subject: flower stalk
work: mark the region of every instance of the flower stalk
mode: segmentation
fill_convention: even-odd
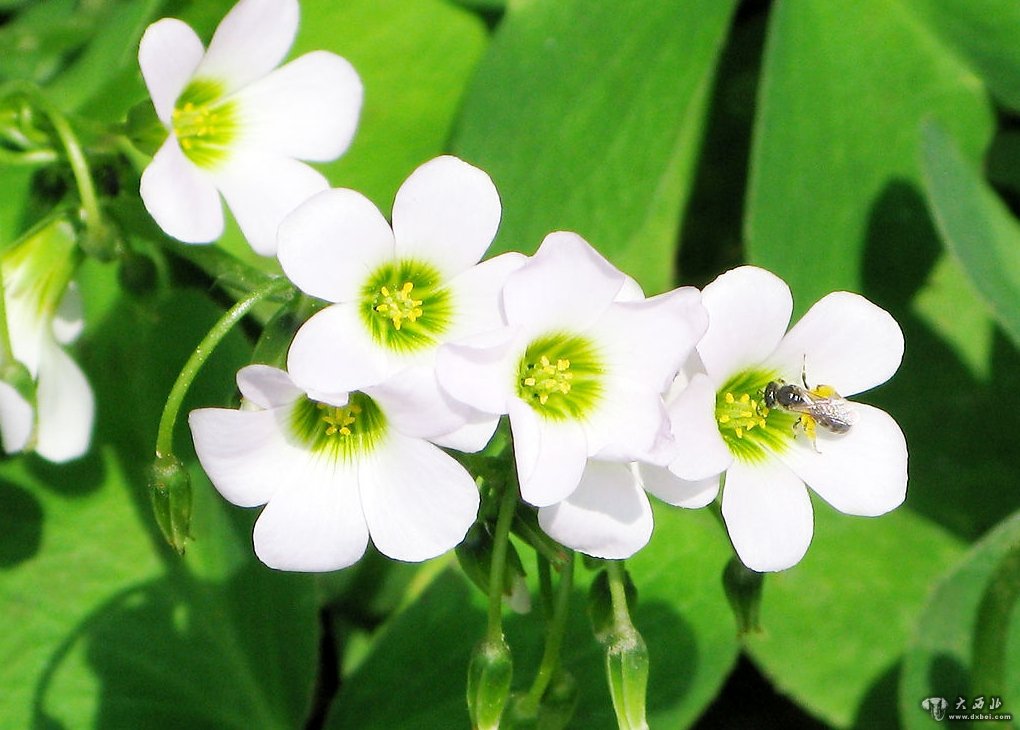
[[[606,561],[607,572],[612,611],[612,628],[606,640],[606,664],[611,696],[619,727],[624,730],[646,730],[648,726],[645,715],[645,703],[649,662],[647,646],[630,619],[627,595],[625,567],[621,561]]]

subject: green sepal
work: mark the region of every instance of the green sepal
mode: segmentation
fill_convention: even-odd
[[[190,524],[192,512],[192,492],[190,477],[183,464],[175,455],[158,456],[150,468],[149,481],[150,494],[155,518],[165,538],[178,554],[184,553],[187,540],[190,538]]]
[[[14,388],[22,398],[28,402],[32,408],[33,413],[36,409],[36,385],[35,381],[25,365],[18,360],[12,360],[0,368],[0,380]]]
[[[499,728],[502,714],[509,698],[512,675],[512,656],[504,638],[500,636],[498,640],[484,639],[475,646],[469,665],[467,687],[467,702],[473,730],[486,730]]]
[[[764,574],[749,569],[734,555],[724,569],[722,579],[725,593],[735,617],[739,635],[760,632],[760,608],[764,584]]]
[[[619,728],[623,730],[637,730],[647,728],[645,708],[649,661],[647,647],[639,632],[631,625],[619,628],[611,636],[606,648],[606,664],[611,696]]]

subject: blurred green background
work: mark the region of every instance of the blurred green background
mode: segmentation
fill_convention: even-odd
[[[650,650],[649,720],[651,728],[922,728],[934,722],[920,701],[1000,696],[1003,711],[1020,717],[1020,618],[1014,604],[1017,575],[1000,566],[1020,549],[1020,356],[1020,20],[1020,2],[1007,0],[302,0],[300,34],[291,56],[322,47],[348,57],[364,79],[367,99],[355,144],[345,157],[322,168],[335,186],[359,188],[387,212],[397,187],[419,163],[449,151],[490,172],[501,195],[505,215],[494,250],[534,251],[546,232],[576,230],[654,293],[682,283],[700,285],[744,260],[770,268],[791,284],[798,315],[829,290],[857,290],[894,314],[907,336],[905,362],[892,382],[862,397],[898,419],[910,447],[910,482],[906,506],[878,519],[846,517],[815,499],[816,538],[802,564],[766,580],[761,633],[740,641],[719,580],[732,548],[713,513],[657,507],[653,542],[628,563],[640,594],[634,619]],[[0,462],[0,728],[467,728],[464,685],[468,654],[484,627],[483,600],[446,557],[423,566],[393,564],[371,555],[348,571],[322,576],[275,574],[252,557],[249,532],[256,513],[227,507],[190,459],[196,495],[194,541],[183,561],[164,544],[151,517],[144,481],[161,407],[180,365],[229,302],[204,274],[177,262],[172,285],[141,295],[120,290],[116,265],[88,261],[82,274],[88,328],[76,351],[97,393],[98,424],[90,456],[61,468],[29,455]],[[167,14],[187,20],[207,40],[230,0],[0,0],[0,80],[33,79],[85,132],[116,121],[146,96],[137,67],[137,42],[148,23]],[[575,728],[613,727],[601,655],[583,614],[584,570],[563,660],[581,686]],[[0,243],[7,245],[38,218],[59,172],[0,166]],[[228,404],[234,396],[233,372],[251,356],[252,330],[235,332],[196,383],[190,406]],[[540,658],[541,621],[533,614],[508,618],[507,632],[523,688]],[[124,214],[125,231],[145,251],[152,224]],[[137,189],[106,190],[122,209],[138,211]],[[234,227],[222,244],[242,257],[247,247]],[[177,444],[190,457],[190,437],[182,426]]]

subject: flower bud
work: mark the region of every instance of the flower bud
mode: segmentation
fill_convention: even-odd
[[[496,642],[485,638],[474,649],[469,666],[467,688],[467,702],[473,730],[486,730],[498,728],[503,711],[509,697],[512,674],[512,655],[502,635]]]
[[[724,589],[738,626],[738,633],[741,635],[752,632],[760,632],[759,614],[764,582],[764,574],[749,569],[734,555],[724,569],[723,580]]]
[[[120,255],[124,248],[124,241],[121,231],[107,218],[91,221],[85,221],[83,212],[82,217],[84,224],[79,232],[78,242],[82,250],[90,256],[101,262],[109,262],[114,260]]]
[[[649,661],[647,647],[640,634],[632,625],[617,628],[611,638],[606,648],[606,664],[611,696],[619,727],[623,730],[633,730],[646,729],[645,704]]]
[[[158,524],[167,542],[180,554],[184,553],[186,542],[189,537],[189,531],[192,508],[192,493],[189,475],[181,461],[172,454],[157,457],[150,470],[149,485],[154,513]]]

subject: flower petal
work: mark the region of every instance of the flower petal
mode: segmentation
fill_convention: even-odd
[[[5,453],[10,454],[16,453],[25,449],[33,432],[35,414],[31,403],[24,398],[16,389],[7,383],[0,381],[0,442]]]
[[[545,532],[563,545],[594,557],[606,559],[624,559],[631,556],[647,544],[653,528],[653,519],[650,504],[627,465],[589,460],[576,490],[566,499],[551,506],[540,508],[538,516],[540,525]]]
[[[319,172],[301,162],[248,148],[238,151],[224,164],[216,168],[212,173],[216,183],[247,240],[254,250],[261,255],[270,256],[276,254],[278,229],[285,216],[313,195],[328,188],[328,182]]]
[[[305,452],[286,441],[283,432],[291,409],[286,406],[273,410],[251,411],[217,408],[205,408],[192,411],[188,419],[197,455],[202,466],[215,488],[231,503],[244,507],[253,507],[267,503],[273,494],[292,479],[296,464],[311,458]]]
[[[668,458],[672,451],[670,442],[671,438],[667,413],[661,398],[652,386],[637,384],[619,377],[606,377],[603,395],[593,413],[588,416],[584,423],[584,430],[587,436],[588,454],[603,460],[624,462],[638,460],[660,461]]]
[[[175,138],[171,135],[159,149],[141,176],[140,195],[149,213],[164,232],[177,239],[187,243],[207,243],[219,238],[223,234],[224,220],[220,197],[212,180],[192,164],[181,151]]]
[[[672,432],[675,443],[674,457],[669,466],[670,470],[680,478],[690,481],[698,481],[725,471],[734,460],[719,431],[715,417],[716,397],[714,385],[706,375],[699,373],[694,376],[686,388],[678,394],[668,406]]]
[[[547,236],[531,260],[507,279],[503,293],[505,312],[508,323],[522,327],[535,334],[563,330],[574,332],[582,331],[600,318],[625,284],[627,278],[579,236],[569,232],[555,232]]]
[[[317,572],[337,570],[352,565],[363,555],[368,543],[368,530],[360,499],[357,471],[355,466],[301,451],[296,458],[289,459],[289,468],[282,471],[279,486],[256,522],[253,535],[255,552],[267,566],[281,570]]]
[[[359,297],[368,276],[384,261],[394,256],[393,235],[388,224],[373,203],[364,196],[352,190],[330,189],[315,195],[286,216],[279,229],[279,259],[284,272],[305,293],[334,302],[351,301]]]
[[[479,261],[494,238],[501,216],[500,200],[494,185],[486,173],[455,157],[442,155],[418,167],[402,185],[395,196],[392,217],[398,255],[402,258],[414,258],[437,267],[446,278],[452,277]]]
[[[363,88],[357,73],[348,61],[330,52],[316,51],[304,55],[249,85],[234,96],[244,122],[244,143],[267,148],[282,156],[315,161],[335,160],[348,148],[354,136],[362,104]]]
[[[286,372],[278,368],[262,364],[253,364],[241,368],[236,375],[236,382],[243,397],[263,409],[269,409],[289,404],[294,402],[304,395],[303,391],[295,385]]]
[[[800,561],[809,546],[813,531],[813,514],[809,495],[804,485],[796,475],[778,461],[770,460],[752,466],[736,460],[727,472],[722,499],[722,514],[735,550],[746,567],[759,572],[785,570]]]
[[[818,300],[786,335],[769,361],[792,382],[800,382],[803,369],[812,388],[820,383],[830,385],[844,396],[850,396],[886,382],[898,370],[904,351],[904,339],[900,327],[890,314],[863,297],[849,292],[834,292]]]
[[[87,452],[90,444],[95,414],[95,404],[92,389],[80,367],[56,342],[47,338],[40,353],[36,395],[37,423],[35,450],[39,455],[53,462],[65,462],[79,457]]]
[[[330,306],[318,312],[302,325],[295,336],[288,354],[287,369],[294,383],[308,393],[340,395],[378,384],[394,373],[394,368],[386,354],[373,339],[361,317],[357,305],[344,303]]]
[[[396,560],[421,561],[440,555],[459,544],[477,515],[479,500],[477,488],[470,474],[454,459],[432,444],[393,433],[388,443],[372,458],[362,464],[360,471],[363,504],[373,543],[384,554]]]
[[[159,119],[169,128],[172,122],[172,113],[175,102],[190,80],[203,57],[204,50],[201,40],[190,26],[177,19],[165,18],[148,26],[139,43],[139,63],[144,80]]]
[[[709,377],[720,386],[739,369],[761,364],[776,348],[786,331],[792,311],[792,296],[786,283],[769,272],[753,266],[743,266],[724,273],[706,287],[702,293],[702,303],[708,311],[709,327],[697,347]]]
[[[280,64],[290,48],[297,31],[299,11],[297,0],[240,0],[227,14],[217,27],[204,58],[195,73],[195,77],[215,79],[224,83],[228,94],[267,74]]]
[[[798,439],[792,448],[779,455],[779,459],[836,509],[846,514],[873,516],[883,514],[900,505],[906,497],[907,475],[907,450],[903,433],[894,419],[882,410],[863,404],[853,403],[857,419],[849,432],[838,436],[818,428],[816,440],[817,452],[803,439]]]
[[[470,408],[471,415],[465,424],[452,432],[428,439],[438,446],[449,449],[454,449],[466,453],[475,453],[482,450],[490,441],[499,423],[499,416],[492,416]]]
[[[381,406],[389,424],[403,435],[415,438],[431,438],[446,434],[463,426],[471,412],[469,408],[453,398],[440,388],[433,366],[415,365],[404,369],[388,378],[383,382],[364,390]]]
[[[455,310],[454,319],[444,337],[447,342],[505,327],[505,318],[503,312],[502,291],[507,278],[527,262],[527,258],[518,252],[509,252],[480,263],[461,273],[447,284],[453,299]]]
[[[541,507],[553,504],[564,499],[575,490],[583,472],[589,454],[584,431],[579,422],[569,421],[557,422],[543,419],[526,403],[515,398],[509,403],[509,415],[515,455],[522,498],[530,504]]]
[[[669,469],[645,463],[641,463],[636,466],[644,489],[663,501],[671,505],[691,509],[703,508],[713,501],[718,493],[720,480],[720,474],[698,480],[686,480],[677,476]]]
[[[514,372],[521,354],[519,344],[512,329],[505,328],[471,337],[454,344],[443,344],[436,352],[436,375],[443,389],[459,401],[492,415],[508,413],[509,402],[514,396]]]

